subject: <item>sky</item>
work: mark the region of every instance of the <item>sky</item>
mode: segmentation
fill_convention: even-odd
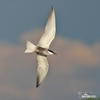
[[[91,92],[100,97],[100,77],[99,79],[100,73],[100,34],[100,11],[99,13],[100,7],[100,0],[0,0],[0,99],[3,100],[52,100],[50,99],[57,100],[67,100],[65,99],[74,100],[80,100],[78,93],[80,91],[84,91]],[[49,62],[50,66],[48,74],[46,78],[39,88],[35,88],[36,78],[36,57],[35,53],[34,56],[30,54],[24,54],[25,46],[25,40],[29,40],[36,44],[43,33],[44,28],[50,12],[51,6],[53,6],[55,10],[56,17],[57,27],[56,37],[51,46],[51,49],[57,52],[57,56],[52,56],[48,57]]]

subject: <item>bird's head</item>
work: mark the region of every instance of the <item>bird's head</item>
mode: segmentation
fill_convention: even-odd
[[[56,55],[56,53],[51,50],[48,49],[48,53],[51,55]]]

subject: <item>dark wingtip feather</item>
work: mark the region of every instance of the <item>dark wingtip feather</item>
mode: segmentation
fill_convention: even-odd
[[[36,88],[38,88],[40,85],[41,84],[36,84]]]
[[[52,7],[51,5],[51,11],[55,10],[54,9],[53,5]]]
[[[39,76],[37,76],[36,87],[37,88],[40,86],[39,81]]]

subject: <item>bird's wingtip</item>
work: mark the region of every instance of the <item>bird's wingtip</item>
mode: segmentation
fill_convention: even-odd
[[[41,84],[36,84],[36,88],[38,88],[40,85]]]
[[[39,76],[37,76],[36,87],[37,89],[40,85],[39,80]]]
[[[54,9],[54,7],[52,5],[51,8],[52,12]]]

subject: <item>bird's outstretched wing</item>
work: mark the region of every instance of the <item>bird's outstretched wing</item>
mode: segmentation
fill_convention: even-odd
[[[51,11],[51,12],[46,25],[45,28],[43,36],[41,37],[39,42],[38,45],[39,46],[45,48],[47,48],[48,49],[51,43],[55,36],[56,31],[56,27],[55,14],[54,8],[52,6]]]
[[[38,55],[37,53],[37,64],[38,62],[37,69],[37,74],[36,87],[38,87],[42,82],[45,78],[47,74],[48,70],[48,65],[49,67],[48,63],[47,58],[46,56]]]

